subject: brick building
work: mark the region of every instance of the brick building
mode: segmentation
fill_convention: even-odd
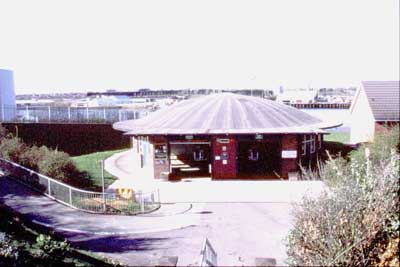
[[[156,178],[167,178],[171,180],[187,177],[193,177],[210,176],[214,179],[259,179],[295,177],[301,166],[310,166],[315,164],[322,150],[324,129],[336,125],[330,125],[295,108],[272,101],[254,97],[227,93],[223,93],[189,99],[161,110],[157,111],[142,119],[118,122],[113,125],[115,129],[123,131],[132,138],[132,144],[134,151],[139,155],[141,167],[148,170]]]

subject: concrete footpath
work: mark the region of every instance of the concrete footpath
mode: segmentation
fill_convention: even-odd
[[[34,223],[54,230],[58,232],[62,232],[79,233],[95,235],[106,235],[127,234],[148,233],[178,229],[194,225],[198,222],[202,204],[197,204],[195,207],[188,203],[163,205],[160,209],[152,213],[135,216],[109,215],[93,214],[73,209],[46,197],[24,186],[9,178],[2,176],[0,179],[0,201],[5,205],[22,215]]]

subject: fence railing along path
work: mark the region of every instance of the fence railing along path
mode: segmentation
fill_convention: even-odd
[[[112,123],[125,120],[137,119],[145,116],[150,112],[145,109],[132,109],[117,107],[77,107],[43,106],[14,106],[0,105],[0,121],[5,122],[20,122],[43,123]]]
[[[204,267],[205,266],[209,267],[218,266],[217,254],[215,250],[212,246],[208,238],[205,238],[203,244],[200,254],[200,266]]]
[[[128,214],[130,215],[146,213],[156,210],[160,207],[159,195],[157,191],[149,192],[119,191],[119,193],[105,193],[89,191],[76,188],[36,172],[16,163],[0,158],[0,170],[13,179],[57,201],[73,208],[92,213],[111,214]]]

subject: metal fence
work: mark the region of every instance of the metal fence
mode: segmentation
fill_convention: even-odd
[[[145,109],[136,109],[136,110],[118,107],[69,107],[47,106],[14,106],[0,105],[0,121],[7,122],[30,122],[37,123],[44,122],[49,123],[53,122],[58,123],[112,123],[125,120],[136,119],[146,116],[149,111]]]
[[[210,242],[206,237],[205,239],[201,250],[200,257],[200,266],[218,266],[217,258],[217,254]]]
[[[0,158],[0,168],[5,174],[19,182],[39,192],[68,206],[91,213],[114,214],[128,214],[130,215],[146,213],[156,210],[160,207],[159,195],[157,191],[149,192],[136,192],[130,191],[127,195],[127,192],[113,193],[105,193],[89,191],[76,188],[41,174],[10,161]]]

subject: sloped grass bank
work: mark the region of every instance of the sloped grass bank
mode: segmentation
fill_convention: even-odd
[[[122,152],[129,149],[121,149],[119,150],[114,150],[99,152],[73,157],[72,158],[73,161],[78,170],[81,172],[87,173],[87,178],[90,179],[94,187],[101,188],[102,184],[101,171],[101,161],[117,153]],[[104,172],[105,182],[105,188],[111,184],[117,179],[106,171]]]

